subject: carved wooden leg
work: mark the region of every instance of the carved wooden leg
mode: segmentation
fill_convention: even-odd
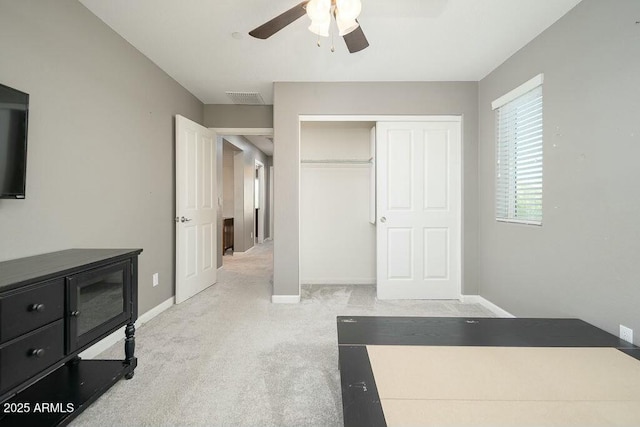
[[[125,329],[125,336],[126,334],[125,343],[125,363],[130,365],[134,365],[135,361],[134,353],[135,347],[135,327],[133,323],[128,323]],[[134,375],[133,367],[129,373],[125,374],[125,379],[131,379]]]

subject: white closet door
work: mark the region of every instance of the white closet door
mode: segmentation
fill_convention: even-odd
[[[370,214],[369,222],[375,225],[376,221],[376,128],[375,126],[371,128],[370,135],[370,154],[371,158],[370,171],[370,183],[369,206],[369,216]]]
[[[461,295],[461,229],[461,121],[456,121],[432,122],[378,122],[377,127],[377,293],[379,299],[458,299]]]

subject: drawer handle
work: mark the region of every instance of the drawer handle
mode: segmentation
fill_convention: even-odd
[[[69,314],[73,317],[78,317],[80,315],[80,311],[79,311],[75,310],[77,311],[73,311]]]
[[[43,304],[31,304],[29,307],[29,311],[36,312],[43,312],[45,309],[45,305]]]
[[[29,356],[39,358],[43,357],[45,353],[45,350],[43,349],[33,349],[29,351]]]

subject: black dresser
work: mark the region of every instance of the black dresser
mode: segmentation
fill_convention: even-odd
[[[128,379],[132,378],[138,360],[134,356],[134,323],[137,318],[137,281],[138,259],[141,249],[72,249],[0,263],[0,425],[42,426],[67,424],[123,376]],[[81,360],[77,354],[124,326],[125,330],[124,358],[120,360]]]

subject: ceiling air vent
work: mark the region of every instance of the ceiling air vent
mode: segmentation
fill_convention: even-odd
[[[245,92],[227,91],[226,93],[229,97],[235,104],[246,105],[264,105],[264,101],[260,93],[256,92]]]

